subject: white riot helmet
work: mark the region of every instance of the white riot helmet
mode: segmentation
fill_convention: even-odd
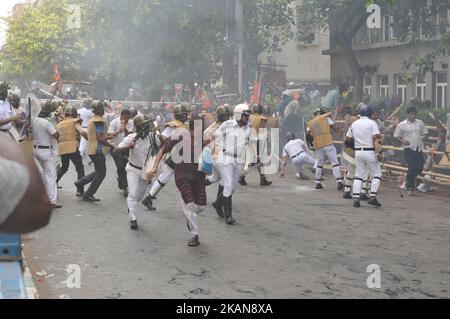
[[[247,114],[250,115],[250,107],[246,104],[240,104],[236,106],[234,110],[234,118],[236,121],[240,121],[242,117],[243,114]]]

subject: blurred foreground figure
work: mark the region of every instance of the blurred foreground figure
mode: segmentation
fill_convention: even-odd
[[[51,214],[51,205],[47,195],[38,170],[32,159],[25,154],[19,145],[13,142],[6,137],[0,136],[0,232],[24,234],[32,232],[46,226],[49,222]]]

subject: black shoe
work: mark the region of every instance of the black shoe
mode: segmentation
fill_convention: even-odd
[[[154,207],[153,206],[153,200],[157,200],[155,199],[157,198],[150,195],[148,195],[141,203],[149,210],[153,211],[157,209]]]
[[[246,181],[244,176],[241,176],[239,180],[239,184],[243,186],[248,186],[248,183]]]
[[[260,185],[263,186],[268,186],[272,185],[272,182],[267,180],[265,177],[263,178],[261,178]]]
[[[138,225],[137,221],[130,221],[130,229],[133,230],[138,230]]]
[[[80,184],[79,181],[75,181],[77,182],[74,182],[74,184],[77,190],[77,195],[75,196],[79,197],[83,197],[84,195],[84,185]]]
[[[232,214],[232,197],[224,197],[223,200],[224,205],[224,210],[225,220],[226,224],[231,225],[233,225],[237,222],[233,219]]]
[[[223,199],[223,195],[224,187],[220,185],[219,184],[218,190],[217,197],[216,201],[212,203],[212,205],[215,209],[217,213],[217,214],[220,218],[224,218],[225,217],[223,209],[223,203],[224,205]]]
[[[193,236],[191,240],[188,242],[188,246],[191,247],[196,247],[200,245],[199,238],[199,237],[200,236],[196,235],[194,236]]]
[[[355,200],[354,203],[354,207],[356,208],[360,208],[361,207],[360,200]]]
[[[220,218],[224,218],[225,216],[224,214],[222,205],[216,201],[212,203],[213,208],[216,210],[217,214]]]
[[[126,199],[128,197],[129,193],[127,188],[124,188],[123,191],[123,195]]]
[[[318,184],[317,183],[315,188],[316,190],[320,190],[324,189],[321,183]]]
[[[344,199],[352,199],[353,198],[350,192],[345,192],[343,196]]]
[[[360,200],[364,201],[368,201],[369,200],[369,196],[368,198],[367,194],[364,193],[360,195]]]
[[[213,184],[207,179],[205,179],[205,184],[204,182],[205,186],[210,186]]]
[[[83,201],[88,202],[100,202],[100,199],[96,198],[93,196],[84,196],[83,199]]]
[[[338,182],[337,186],[337,190],[339,191],[343,191],[344,189],[344,184],[342,182]]]
[[[59,209],[63,207],[62,205],[55,204],[51,204],[51,208],[54,209]]]
[[[371,197],[368,202],[369,205],[377,207],[381,207],[382,206],[381,203],[379,203],[376,197]]]

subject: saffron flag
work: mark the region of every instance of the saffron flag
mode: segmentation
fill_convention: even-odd
[[[60,74],[58,68],[58,64],[54,64],[54,79],[57,83],[58,82],[61,80]]]

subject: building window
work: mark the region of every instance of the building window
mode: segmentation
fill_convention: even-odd
[[[365,96],[369,98],[370,100],[372,93],[372,78],[369,76],[364,78],[364,92]]]
[[[416,82],[416,96],[417,100],[422,101],[422,102],[426,100],[426,81],[425,76],[421,75],[417,75]]]
[[[433,5],[431,9],[433,21],[437,30],[442,34],[448,32],[448,19],[449,21],[448,14],[448,10],[447,6],[443,5],[438,7],[437,5]]]
[[[439,108],[444,108],[447,106],[448,100],[447,92],[448,80],[448,76],[446,72],[438,72],[440,73],[436,73],[436,107]]]
[[[380,74],[379,79],[380,97],[389,97],[389,76],[387,75],[381,75]]]
[[[400,74],[396,76],[397,80],[397,94],[401,99],[402,102],[405,102],[407,99],[407,82],[405,78],[405,76]]]

